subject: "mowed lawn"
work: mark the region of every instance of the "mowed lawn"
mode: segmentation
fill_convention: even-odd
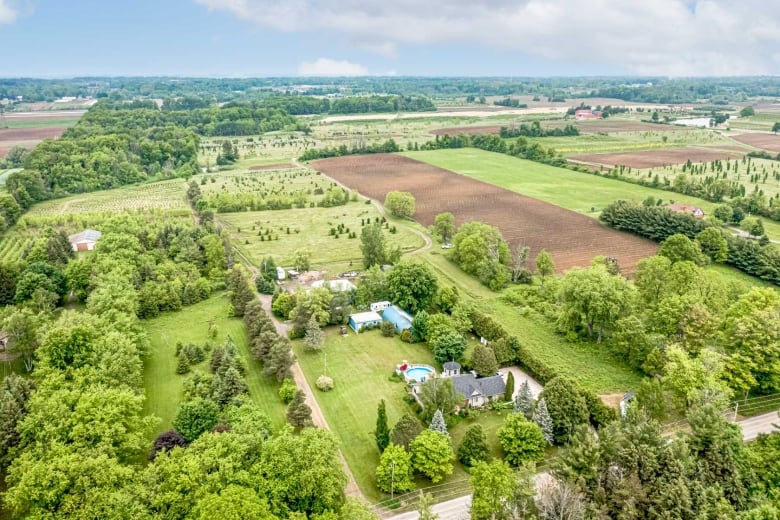
[[[707,213],[712,213],[716,204],[697,198],[567,169],[555,167],[502,154],[471,148],[453,149],[402,153],[402,155],[468,176],[531,197],[596,218],[604,207],[617,200],[622,199],[640,202],[651,196],[666,202],[672,201],[701,207]],[[764,218],[765,230],[771,239],[780,240],[780,224]]]
[[[309,250],[314,269],[329,264],[352,261],[355,269],[362,269],[362,254],[360,249],[361,223],[373,222],[382,216],[372,204],[353,202],[346,205],[329,208],[312,208],[231,213],[219,214],[218,219],[225,224],[234,245],[239,247],[257,266],[267,254],[273,256],[278,265],[288,267],[293,265],[294,253],[300,249]],[[421,247],[424,243],[422,237],[390,218],[389,227],[396,226],[397,233],[393,234],[384,228],[386,243],[392,247],[399,246],[404,253]],[[341,233],[338,238],[330,234],[331,228],[337,228],[341,223],[349,233]],[[356,238],[347,238],[350,233],[355,233]],[[268,240],[269,236],[278,239]]]
[[[144,382],[146,394],[145,414],[152,414],[162,419],[157,426],[156,433],[170,429],[182,396],[183,383],[190,374],[180,375],[176,374],[178,359],[175,354],[176,342],[221,345],[230,336],[247,362],[248,368],[246,379],[251,397],[268,415],[276,428],[284,424],[286,408],[278,397],[278,384],[265,378],[258,362],[253,361],[249,352],[242,319],[228,316],[229,301],[224,294],[215,296],[175,313],[167,313],[156,318],[142,321],[150,339],[150,351],[144,362]],[[216,340],[208,336],[209,323],[212,319],[219,330]],[[206,360],[194,369],[208,372],[209,355]]]

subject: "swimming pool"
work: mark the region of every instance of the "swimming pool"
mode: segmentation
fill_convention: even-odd
[[[407,369],[404,374],[407,380],[413,380],[417,382],[423,382],[434,374],[433,368],[425,366],[414,366],[414,367]]]

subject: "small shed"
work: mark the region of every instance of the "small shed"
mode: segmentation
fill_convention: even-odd
[[[348,321],[348,325],[357,333],[364,327],[375,327],[382,323],[382,317],[374,311],[351,314]]]
[[[276,266],[277,278],[277,280],[284,280],[286,277],[286,273],[284,268]]]
[[[443,377],[452,377],[460,375],[461,366],[458,362],[452,361],[448,361],[443,364]]]
[[[378,302],[372,303],[370,305],[371,311],[378,312],[384,311],[384,310],[392,305],[391,302],[387,301],[380,301],[382,302]]]
[[[94,249],[97,242],[101,236],[101,232],[96,230],[88,229],[68,237],[71,244],[73,251],[90,251]]]
[[[410,330],[412,326],[412,317],[404,311],[395,305],[391,305],[382,311],[382,319],[390,322],[394,324],[396,330],[399,334],[404,330]]]

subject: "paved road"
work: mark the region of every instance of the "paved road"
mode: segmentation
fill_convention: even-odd
[[[778,412],[772,412],[758,416],[748,418],[738,422],[743,432],[743,438],[746,443],[756,439],[759,434],[764,433],[771,433],[777,431],[774,425],[780,423],[780,417],[778,417]],[[467,495],[437,504],[432,508],[434,512],[439,514],[439,520],[469,520],[468,510],[470,503],[471,495]],[[418,520],[419,516],[417,512],[409,512],[390,517],[390,520]],[[537,483],[540,478],[546,478],[548,474],[542,473],[537,476]]]

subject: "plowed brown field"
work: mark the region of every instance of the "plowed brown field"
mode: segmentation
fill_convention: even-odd
[[[44,139],[60,137],[64,131],[69,127],[61,127],[16,128],[6,129],[0,129],[0,157],[4,157],[11,148],[15,146],[22,146],[28,148],[33,148],[33,146]]]
[[[569,159],[574,161],[607,165],[612,166],[625,166],[639,169],[687,163],[688,159],[693,162],[701,162],[728,159],[742,156],[743,154],[709,150],[698,148],[684,148],[678,149],[653,150],[632,152],[595,154],[569,156]]]
[[[776,153],[780,152],[780,135],[765,133],[749,133],[733,136],[732,137],[733,139],[748,145]]]
[[[552,254],[559,272],[578,266],[587,266],[596,255],[616,257],[623,272],[629,274],[633,272],[638,261],[657,252],[657,246],[653,242],[607,228],[592,218],[489,184],[443,169],[394,154],[377,154],[326,159],[313,162],[313,167],[343,184],[371,198],[383,201],[388,191],[396,190],[412,192],[416,200],[415,220],[426,226],[431,225],[436,214],[449,211],[455,215],[457,224],[477,220],[498,227],[512,248],[521,243],[531,247],[531,259],[543,248]]]

